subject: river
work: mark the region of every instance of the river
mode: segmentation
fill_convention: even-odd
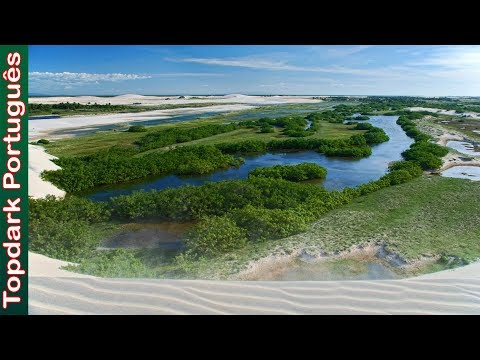
[[[354,159],[328,157],[313,151],[287,152],[266,153],[261,155],[243,156],[245,163],[238,168],[231,168],[215,172],[209,175],[181,177],[172,175],[125,184],[96,189],[95,193],[86,194],[91,200],[104,201],[111,197],[130,193],[136,190],[149,190],[154,189],[158,190],[170,187],[178,187],[184,185],[200,185],[209,181],[214,182],[224,180],[245,179],[249,172],[257,167],[272,166],[278,164],[298,164],[304,162],[312,162],[327,168],[327,178],[318,183],[331,191],[348,187],[354,187],[378,179],[388,171],[388,164],[393,161],[401,160],[401,152],[407,149],[413,142],[396,123],[397,116],[371,116],[369,121],[372,125],[382,128],[391,139],[387,142],[372,146],[372,153],[368,158]]]

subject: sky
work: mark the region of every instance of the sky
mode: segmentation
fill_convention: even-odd
[[[314,46],[225,45],[165,46],[134,45],[110,46],[99,45],[91,46],[44,46],[37,45],[29,47],[29,95],[114,95],[131,94],[154,95],[215,95],[219,94],[298,95],[400,95],[423,96],[480,96],[480,46],[422,46],[370,45]]]

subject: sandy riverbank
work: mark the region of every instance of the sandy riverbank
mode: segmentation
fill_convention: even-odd
[[[441,114],[448,115],[453,115],[462,116],[464,115],[468,117],[475,118],[480,118],[480,114],[474,112],[470,112],[458,113],[454,110],[449,110],[433,108],[417,107],[411,107],[406,109],[413,111],[428,111],[428,112]]]
[[[443,158],[443,165],[437,172],[441,172],[456,166],[480,166],[480,159],[466,155],[455,153],[451,152],[444,157]],[[447,146],[447,143],[452,140],[459,141],[465,141],[465,137],[459,134],[450,132],[446,132],[441,135],[437,138],[437,144],[444,146]]]
[[[81,129],[86,130],[90,127],[123,123],[133,123],[137,121],[145,121],[163,119],[167,119],[173,116],[178,115],[198,114],[214,112],[224,112],[245,110],[253,108],[253,105],[238,104],[233,105],[219,105],[196,108],[182,108],[150,111],[135,113],[122,113],[99,115],[81,115],[57,118],[50,119],[32,120],[29,121],[29,141],[36,140],[43,138],[53,139],[59,137],[53,137],[49,134],[54,131],[70,129],[72,131],[70,135],[73,135],[77,129]],[[69,136],[67,134],[61,137]]]
[[[35,254],[30,253],[29,314],[476,314],[480,313],[480,262],[458,268],[414,278],[397,280],[319,281],[221,281],[134,279],[106,279],[74,274],[70,277],[55,271],[63,262]]]
[[[45,152],[43,147],[30,144],[28,146],[29,155],[28,172],[28,188],[29,196],[36,198],[42,198],[48,195],[54,195],[62,198],[65,194],[65,192],[59,189],[49,182],[42,179],[40,175],[44,170],[57,170],[61,168],[51,161],[57,157],[50,155]]]
[[[446,132],[448,133],[444,133],[438,137],[437,144],[441,145],[442,146],[447,146],[448,141],[454,140],[458,141],[462,141],[464,140],[464,136],[454,133]]]

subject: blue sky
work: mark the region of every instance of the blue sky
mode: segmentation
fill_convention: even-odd
[[[148,95],[199,94],[264,94],[373,95],[480,96],[480,46],[388,46],[382,45],[324,46],[168,46],[30,46],[29,61],[29,92],[34,95],[117,95],[131,93]]]

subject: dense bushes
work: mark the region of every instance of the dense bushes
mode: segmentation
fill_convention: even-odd
[[[221,143],[214,145],[224,153],[231,154],[238,154],[259,153],[263,153],[267,151],[267,143],[263,141],[259,140],[247,140],[233,143]]]
[[[275,126],[283,128],[282,133],[287,136],[292,137],[303,137],[313,135],[318,128],[319,127],[311,127],[307,129],[307,121],[304,117],[297,115],[289,116],[274,118],[262,118],[253,123],[260,127],[260,132],[273,132],[273,126]]]
[[[279,179],[252,177],[245,180],[225,181],[211,183],[196,187],[188,186],[179,188],[148,192],[138,192],[110,199],[115,215],[132,219],[154,216],[172,220],[202,220],[188,236],[187,248],[197,255],[213,256],[243,247],[246,243],[283,238],[304,231],[309,224],[323,214],[335,208],[348,203],[357,197],[390,186],[406,182],[419,175],[418,164],[407,162],[394,163],[390,172],[378,180],[353,188],[347,188],[341,191],[327,191],[323,188],[312,184],[296,183]]]
[[[383,129],[378,128],[374,128],[369,130],[364,134],[365,139],[368,144],[373,144],[385,142],[389,140],[389,138],[387,134],[383,131]]]
[[[57,218],[65,221],[74,220],[83,220],[89,223],[93,223],[105,221],[110,218],[110,209],[105,202],[93,202],[87,199],[73,196],[68,196],[60,201],[52,195],[48,195],[44,198],[40,199],[29,199],[29,218],[30,222],[41,222],[47,218]]]
[[[240,249],[248,243],[283,238],[306,230],[307,225],[330,210],[348,203],[358,197],[389,186],[404,183],[421,174],[422,170],[418,161],[411,160],[393,163],[388,174],[379,179],[355,188],[347,188],[341,191],[328,191],[316,185],[287,181],[281,178],[299,179],[291,169],[319,170],[316,165],[310,164],[302,164],[290,167],[284,166],[254,170],[248,179],[210,183],[200,186],[188,186],[148,192],[142,191],[112,198],[108,206],[73,197],[60,201],[52,199],[31,202],[31,220],[35,234],[32,240],[34,250],[43,247],[47,253],[66,259],[71,260],[84,256],[98,244],[98,238],[88,225],[96,221],[102,221],[110,216],[107,208],[111,209],[113,216],[124,219],[161,218],[168,220],[200,220],[199,224],[192,229],[186,237],[186,246],[190,254],[209,257]],[[357,137],[345,140],[336,140],[329,143],[333,146],[338,147],[349,144],[351,148],[370,148],[363,143],[362,137]],[[444,150],[428,143],[419,143],[416,148],[433,156],[440,155]],[[53,221],[56,210],[62,213],[61,228],[57,228]],[[290,139],[295,146],[313,143],[307,139]],[[81,233],[72,231],[80,228]],[[49,238],[53,239],[51,243],[46,243]],[[68,237],[66,241],[61,237]],[[137,264],[142,271],[141,264]],[[49,214],[44,216],[39,213]]]
[[[44,199],[29,199],[29,250],[59,259],[69,261],[78,261],[88,256],[96,247],[104,234],[95,224],[102,223],[111,217],[106,203],[95,203],[86,199],[75,197],[67,197],[63,199],[57,199],[52,196],[48,196]]]
[[[120,183],[155,175],[168,174],[188,175],[195,174],[206,174],[215,170],[240,165],[243,159],[224,154],[215,147],[210,145],[194,146],[180,148],[166,152],[147,154],[143,156],[137,156],[139,151],[129,148],[111,148],[105,151],[90,155],[72,158],[60,158],[54,162],[63,169],[54,171],[47,171],[42,174],[44,178],[68,192],[76,192],[102,185]]]
[[[248,204],[244,209],[235,210],[228,214],[228,217],[233,220],[238,228],[245,229],[248,240],[253,242],[280,239],[307,230],[307,219],[294,210],[284,209],[274,209],[256,208]]]
[[[270,125],[266,124],[260,127],[260,131],[258,132],[263,133],[273,133],[274,131],[274,127]]]
[[[135,142],[139,146],[141,151],[157,148],[161,148],[169,145],[191,141],[219,134],[233,131],[239,128],[239,126],[235,124],[213,124],[192,128],[180,128],[176,127],[149,133]]]
[[[353,118],[356,120],[369,120],[369,116],[365,115],[359,115]]]
[[[229,154],[264,153],[268,151],[287,150],[315,150],[329,156],[338,156],[358,158],[371,155],[371,148],[366,144],[379,142],[388,140],[388,136],[379,128],[371,127],[364,135],[357,134],[348,139],[307,139],[303,138],[293,139],[272,140],[268,142],[257,140],[248,140],[240,142],[198,146],[187,146],[164,152],[142,154],[140,150],[133,148],[115,147],[90,155],[72,158],[60,158],[54,162],[63,169],[52,171],[46,171],[41,176],[68,192],[77,192],[89,189],[97,186],[120,183],[151,176],[172,174],[183,175],[206,174],[216,170],[233,166],[238,166],[244,161],[240,158],[235,158]],[[147,133],[148,140],[142,140],[142,144],[147,147],[154,143],[158,146],[165,138],[150,137]]]
[[[335,147],[324,145],[319,148],[319,152],[323,153],[328,156],[345,157],[360,158],[365,157],[371,155],[372,150],[370,146],[366,145],[360,146],[355,146],[349,145],[341,147]]]
[[[277,165],[270,167],[257,168],[249,173],[249,177],[263,177],[268,178],[283,179],[291,181],[301,181],[313,179],[324,179],[328,171],[323,167],[314,163],[302,163],[297,165]]]
[[[188,250],[195,254],[206,256],[213,256],[221,254],[244,247],[247,244],[246,231],[236,225],[234,221],[224,216],[220,217],[216,216],[205,218],[205,219],[188,232],[185,237],[185,245]]]
[[[198,186],[186,186],[178,188],[168,188],[163,190],[147,192],[141,191],[112,198],[110,205],[116,215],[125,218],[134,219],[152,216],[178,220],[186,220],[199,219],[204,216],[221,215],[233,210],[242,208],[248,205],[273,209],[291,209],[304,204],[307,199],[329,199],[332,195],[323,188],[317,185],[296,183],[280,179],[253,177],[245,180],[222,181]]]
[[[249,241],[260,241],[282,238],[305,230],[308,224],[321,214],[350,201],[354,196],[345,192],[328,192],[323,188],[315,185],[296,183],[279,179],[253,177],[245,180],[223,181],[195,187],[191,186],[147,192],[137,192],[111,199],[111,207],[116,215],[124,218],[135,219],[150,217],[158,217],[170,220],[202,220],[187,236],[186,246],[189,250],[198,255],[212,256],[243,247]]]
[[[148,133],[136,141],[138,148],[117,146],[94,154],[78,157],[62,157],[54,162],[63,169],[54,171],[47,171],[42,174],[43,178],[51,182],[70,193],[82,191],[103,185],[116,184],[152,176],[172,174],[183,175],[205,174],[213,171],[231,166],[238,166],[244,161],[240,158],[235,158],[226,154],[264,153],[268,151],[287,150],[315,150],[329,156],[338,156],[358,158],[371,155],[371,148],[366,145],[389,140],[388,136],[380,129],[368,124],[358,124],[357,128],[368,129],[364,135],[356,134],[349,139],[333,139],[303,138],[307,135],[314,133],[318,127],[318,121],[339,117],[337,112],[327,111],[319,113],[313,113],[307,116],[312,123],[311,129],[304,129],[308,121],[301,116],[293,116],[274,118],[264,118],[254,121],[245,121],[242,125],[234,124],[220,124],[208,125],[192,128],[172,128]],[[144,152],[148,150],[182,142],[187,142],[244,127],[250,123],[260,127],[261,131],[272,131],[274,126],[282,126],[285,134],[291,137],[286,139],[275,139],[267,142],[259,140],[249,140],[200,146],[186,146],[163,152]],[[129,131],[144,131],[140,128],[131,126]]]
[[[431,170],[440,168],[443,164],[442,157],[448,154],[448,150],[446,148],[433,143],[429,142],[430,137],[427,135],[422,133],[417,129],[415,124],[412,120],[417,119],[422,117],[422,114],[412,112],[401,115],[397,121],[397,124],[399,124],[408,136],[412,137],[415,141],[415,143],[411,145],[409,149],[401,153],[405,160],[416,162],[423,170]]]
[[[314,122],[317,121],[326,121],[330,123],[343,123],[344,119],[344,115],[341,113],[337,111],[336,111],[329,110],[321,112],[311,113],[305,118]]]
[[[401,170],[405,170],[409,172],[412,177],[416,177],[421,176],[423,172],[421,167],[417,162],[413,161],[399,161],[395,162],[389,166],[390,171]]]
[[[291,150],[315,150],[328,156],[338,156],[359,158],[371,155],[371,148],[366,144],[372,144],[390,140],[388,136],[381,128],[375,127],[367,123],[365,124],[359,124],[361,129],[368,130],[365,134],[356,134],[347,139],[323,139],[313,138],[307,139],[303,138],[277,139],[266,142],[258,140],[249,140],[233,143],[223,143],[215,145],[223,152],[233,154],[264,153],[268,151]]]
[[[141,125],[133,125],[132,127],[131,125],[127,131],[130,132],[146,132],[147,130],[147,128],[145,126]]]
[[[69,261],[76,262],[89,255],[97,246],[102,236],[85,221],[81,220],[74,220],[66,221],[59,219],[49,217],[40,222],[33,222],[29,224],[30,232],[29,245],[29,249],[34,252],[38,252],[54,258]]]
[[[37,141],[37,144],[49,144],[50,142],[49,140],[45,139],[41,139]]]
[[[366,143],[370,144],[374,144],[388,141],[389,139],[388,135],[385,133],[383,129],[376,127],[369,123],[357,123],[353,130],[367,130],[367,132],[363,135],[366,141]]]
[[[116,278],[139,277],[143,278],[152,277],[153,272],[130,250],[122,249],[97,252],[95,256],[91,256],[87,261],[83,261],[77,266],[73,268],[74,271],[100,277],[112,277]]]
[[[441,158],[431,153],[416,149],[412,148],[405,151],[401,155],[407,160],[411,160],[416,162],[420,165],[422,169],[427,170],[431,170],[440,168],[442,166],[443,162]]]
[[[368,123],[356,123],[356,127],[355,125],[354,130],[370,130],[374,128],[374,126],[372,124]]]

